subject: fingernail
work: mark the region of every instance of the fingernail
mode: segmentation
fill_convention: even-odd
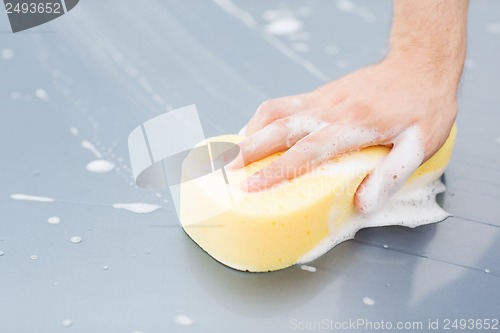
[[[259,191],[262,185],[262,179],[260,175],[259,174],[255,174],[251,176],[246,180],[246,186],[248,191]]]

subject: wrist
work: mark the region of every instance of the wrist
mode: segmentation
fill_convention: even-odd
[[[421,42],[401,41],[391,41],[390,49],[384,61],[396,67],[407,71],[415,78],[421,77],[429,81],[434,84],[441,84],[457,89],[459,84],[463,69],[465,58],[465,44],[454,48],[442,47],[437,47],[434,45],[427,45]]]

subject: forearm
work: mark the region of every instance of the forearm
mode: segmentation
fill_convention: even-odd
[[[433,78],[438,81],[445,80],[446,84],[458,84],[462,73],[466,50],[466,25],[468,0],[394,0],[394,15],[390,41],[390,51],[388,56],[404,59],[410,64],[414,64],[429,72],[433,73]]]

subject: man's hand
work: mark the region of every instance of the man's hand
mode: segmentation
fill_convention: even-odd
[[[287,151],[270,165],[248,179],[247,187],[249,191],[263,190],[284,181],[295,178],[327,160],[344,153],[374,145],[384,145],[392,147],[391,151],[363,181],[355,196],[355,205],[361,212],[369,213],[375,210],[400,188],[415,169],[429,158],[442,146],[449,134],[457,113],[457,91],[465,55],[465,24],[467,0],[430,0],[414,1],[396,0],[390,52],[381,63],[361,69],[306,94],[275,99],[263,103],[248,124],[245,135],[250,136],[240,144],[242,157],[246,165],[273,153]]]

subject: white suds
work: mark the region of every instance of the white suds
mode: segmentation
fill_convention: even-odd
[[[264,31],[269,34],[276,35],[286,35],[295,33],[301,30],[303,26],[302,22],[297,19],[293,17],[284,17],[275,20],[271,22],[266,26]]]
[[[190,318],[184,315],[178,315],[174,317],[174,321],[178,324],[184,326],[188,326],[193,324],[193,320]]]
[[[113,208],[119,209],[123,209],[130,212],[140,214],[152,213],[161,208],[161,206],[152,204],[142,203],[117,203],[112,205]]]
[[[72,126],[71,128],[70,126],[70,133],[74,135],[75,136],[76,136],[80,133],[79,132],[78,128]]]
[[[81,146],[86,149],[90,151],[92,153],[98,158],[101,158],[102,156],[102,155],[92,143],[86,140],[84,140],[81,142]]]
[[[404,188],[390,199],[383,207],[374,213],[367,215],[357,213],[349,218],[347,222],[342,224],[340,228],[335,226],[335,221],[337,217],[332,210],[330,221],[330,236],[325,238],[314,248],[298,260],[298,263],[307,263],[319,257],[337,245],[347,240],[354,238],[357,231],[364,228],[394,225],[406,226],[411,228],[444,220],[450,215],[435,202],[436,195],[444,191],[446,186],[438,179],[432,182],[444,171],[439,169],[436,173],[425,176],[409,184],[409,189]],[[389,248],[385,244],[383,248]],[[429,178],[431,181],[429,185]]]
[[[88,163],[86,167],[87,170],[91,172],[98,173],[105,173],[110,171],[114,169],[115,168],[115,164],[106,160],[98,159],[100,160],[94,160]]]
[[[47,221],[49,224],[59,224],[60,222],[60,218],[56,216],[55,216],[48,218]]]
[[[316,272],[317,268],[316,270],[316,267],[305,265],[301,265],[301,269],[309,272]]]
[[[17,200],[31,201],[42,202],[52,202],[56,201],[54,199],[49,197],[37,196],[22,194],[12,194],[11,197],[12,199]]]
[[[372,298],[368,297],[363,297],[363,299],[362,300],[365,305],[367,305],[371,306],[375,304],[375,302]]]
[[[80,243],[82,242],[82,238],[78,236],[74,236],[70,238],[71,243],[76,244]]]
[[[336,5],[337,9],[341,11],[355,15],[363,19],[365,22],[369,23],[373,23],[376,19],[376,17],[374,13],[370,11],[368,7],[357,5],[353,2],[349,0],[337,0]]]
[[[1,55],[2,59],[7,60],[9,60],[13,58],[14,56],[14,51],[11,49],[6,48],[8,49],[2,49]]]
[[[62,322],[62,326],[67,327],[73,326],[72,325],[73,323],[71,319],[64,319]]]
[[[352,12],[355,7],[354,3],[353,3],[349,0],[339,0],[336,2],[336,6],[340,11],[347,12]]]
[[[40,99],[46,102],[49,100],[49,97],[47,93],[44,89],[37,89],[35,92],[35,96]]]

